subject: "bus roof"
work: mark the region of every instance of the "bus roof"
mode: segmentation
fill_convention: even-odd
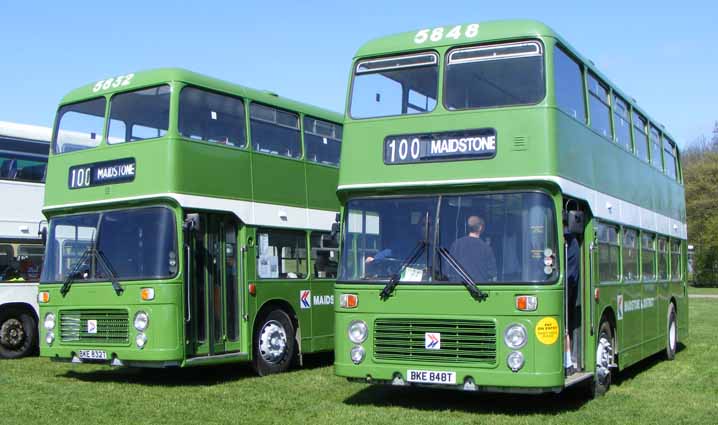
[[[119,87],[105,90],[97,90],[96,86],[108,79],[119,78],[115,76],[109,76],[105,79],[82,86],[70,92],[61,99],[60,106],[67,104],[111,94],[118,92],[123,92],[168,82],[177,81],[250,99],[258,102],[270,104],[282,108],[297,111],[323,119],[340,123],[344,120],[341,114],[322,108],[282,97],[270,91],[253,89],[179,68],[159,68],[121,75],[125,81],[129,80],[129,84],[124,84]]]
[[[421,43],[416,43],[415,38],[420,30],[414,30],[377,38],[369,41],[360,47],[355,54],[355,59],[364,57],[388,55],[405,52],[418,51],[485,42],[539,37],[555,39],[602,81],[611,87],[615,93],[633,106],[636,111],[646,118],[654,125],[660,128],[661,132],[670,140],[672,145],[678,150],[675,140],[661,123],[654,120],[639,106],[634,98],[628,95],[596,68],[592,60],[585,57],[559,34],[549,26],[539,21],[522,19],[515,19],[511,20],[500,20],[448,25],[442,26],[446,32],[459,25],[464,32],[470,24],[479,24],[478,36],[474,38],[461,37],[458,39],[443,37],[438,41],[433,41],[429,38]],[[442,27],[438,25],[431,28],[425,28],[429,33],[435,28]]]
[[[10,137],[18,139],[23,139],[28,141],[49,143],[51,136],[51,128],[25,124],[14,123],[12,122],[0,121],[0,136]]]

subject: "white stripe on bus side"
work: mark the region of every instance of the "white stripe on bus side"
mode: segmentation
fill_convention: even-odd
[[[184,208],[231,212],[246,224],[250,225],[319,230],[329,231],[335,218],[336,211],[330,211],[255,202],[240,200],[173,193],[162,193],[133,197],[118,198],[110,200],[95,201],[80,203],[46,206],[42,211],[47,211],[84,206],[110,204],[122,202],[162,198],[171,198]]]

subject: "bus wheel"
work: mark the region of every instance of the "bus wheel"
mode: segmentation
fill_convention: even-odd
[[[666,356],[668,360],[674,360],[676,352],[677,344],[677,323],[675,307],[674,303],[669,303],[667,318],[667,337]]]
[[[590,385],[589,391],[591,397],[597,397],[606,393],[610,386],[611,380],[611,370],[613,354],[613,349],[612,345],[613,337],[613,333],[609,322],[604,320],[599,327],[599,334],[596,351],[596,368],[594,377]]]
[[[37,325],[35,319],[29,314],[13,310],[7,310],[0,313],[0,358],[12,359],[26,356],[30,354],[35,350],[37,335]]]
[[[258,375],[263,376],[271,374],[284,372],[289,369],[295,354],[295,329],[289,316],[282,310],[273,310],[259,320],[255,332],[253,347],[254,352],[252,364]]]

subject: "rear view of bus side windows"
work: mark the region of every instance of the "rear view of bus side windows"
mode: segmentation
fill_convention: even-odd
[[[597,227],[599,267],[599,281],[603,283],[622,282],[632,282],[679,281],[682,276],[680,268],[680,259],[682,242],[677,239],[673,239],[653,233],[600,222]]]
[[[586,125],[602,136],[614,142],[674,180],[681,182],[678,154],[675,143],[670,140],[647,118],[595,74],[587,69],[582,63],[571,56],[561,47],[557,45],[553,50],[553,73],[555,100],[558,109]],[[588,86],[584,89],[584,75]]]

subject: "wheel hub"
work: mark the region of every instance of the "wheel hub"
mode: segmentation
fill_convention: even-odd
[[[278,363],[283,359],[287,346],[287,337],[285,328],[278,322],[273,320],[264,324],[260,332],[260,341],[259,348],[262,358],[269,363]]]
[[[671,350],[675,351],[677,338],[676,325],[675,321],[672,321],[670,325],[669,334],[669,341]]]
[[[23,343],[25,339],[25,332],[21,322],[15,318],[11,318],[3,323],[0,329],[0,344],[12,349],[20,347]]]
[[[597,364],[596,366],[597,376],[601,382],[605,382],[610,373],[611,360],[612,356],[612,348],[611,343],[606,337],[602,335],[598,343],[596,354],[596,360]]]

